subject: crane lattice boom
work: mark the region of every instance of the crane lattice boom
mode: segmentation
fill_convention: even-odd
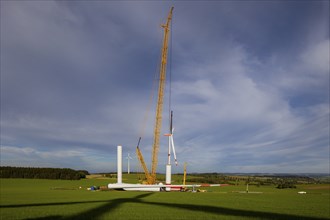
[[[154,128],[153,145],[152,156],[152,160],[151,173],[149,174],[148,170],[145,163],[141,151],[137,146],[137,154],[142,167],[144,170],[147,180],[148,184],[155,184],[156,180],[156,172],[158,164],[158,156],[160,141],[160,133],[162,124],[162,120],[163,100],[165,87],[166,77],[166,69],[168,50],[169,35],[170,29],[170,25],[172,17],[172,12],[174,7],[171,7],[167,20],[166,24],[161,25],[162,28],[164,28],[164,35],[162,49],[162,53],[160,69],[160,74],[158,90],[157,105],[156,112],[156,116]]]
[[[173,6],[170,10],[166,24],[161,26],[164,28],[164,38],[162,50],[162,56],[160,70],[160,75],[158,91],[157,107],[156,112],[156,119],[154,129],[154,137],[153,144],[152,161],[151,176],[152,178],[154,183],[156,179],[156,173],[158,162],[158,155],[160,140],[160,133],[162,122],[162,121],[163,99],[166,79],[166,69],[168,50],[168,46],[170,27],[170,23],[172,16]]]

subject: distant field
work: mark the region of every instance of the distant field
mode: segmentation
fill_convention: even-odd
[[[245,185],[207,188],[208,192],[203,193],[179,192],[158,192],[154,193],[144,192],[102,191],[89,191],[85,189],[93,185],[100,186],[116,181],[113,179],[107,179],[101,176],[93,176],[89,178],[77,181],[61,180],[8,179],[0,179],[0,219],[129,219],[245,219],[330,219],[330,185],[300,185],[295,189],[277,189],[273,186],[250,186],[248,191],[260,193],[238,193],[245,191]],[[123,181],[132,182],[137,177],[133,175],[123,175]],[[306,194],[298,194],[299,191],[306,191]],[[179,181],[181,177],[174,177]]]

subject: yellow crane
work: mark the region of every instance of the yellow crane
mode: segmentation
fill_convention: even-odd
[[[166,24],[160,25],[164,30],[164,35],[163,39],[162,52],[160,69],[160,73],[158,91],[157,105],[156,112],[156,116],[154,128],[152,159],[151,172],[150,174],[143,158],[143,156],[139,148],[139,145],[141,138],[140,136],[136,151],[137,152],[137,156],[144,171],[148,184],[155,184],[156,180],[156,172],[158,164],[158,154],[160,142],[160,134],[162,122],[163,99],[166,81],[166,69],[168,50],[169,35],[170,29],[170,25],[172,17],[172,12],[174,7],[171,7],[170,11],[168,15]]]

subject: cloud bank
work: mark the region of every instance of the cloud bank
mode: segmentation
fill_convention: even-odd
[[[188,161],[188,172],[329,172],[329,1],[280,2],[219,2],[177,1],[174,6],[168,74],[171,78],[171,107],[174,111],[175,143],[180,164],[173,172],[183,172],[182,163]],[[1,165],[67,167],[90,170],[91,172],[114,171],[116,163],[115,152],[117,145],[123,145],[125,154],[134,153],[138,138],[143,133],[141,147],[146,160],[150,165],[154,105],[151,105],[147,120],[144,119],[158,66],[163,31],[158,26],[164,22],[171,5],[167,2],[69,2],[2,1],[1,6]],[[159,172],[165,171],[167,139],[162,137],[159,158]],[[167,132],[169,91],[166,91],[162,134]],[[136,157],[131,168],[137,170]]]

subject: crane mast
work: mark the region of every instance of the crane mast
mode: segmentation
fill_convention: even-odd
[[[156,181],[156,172],[158,164],[158,156],[160,141],[160,133],[162,124],[162,120],[163,100],[165,87],[166,77],[166,69],[168,50],[169,35],[170,29],[170,25],[172,17],[172,12],[174,7],[171,7],[170,11],[168,15],[166,24],[161,25],[162,28],[164,28],[164,32],[162,50],[161,62],[160,69],[160,73],[158,89],[157,105],[156,110],[156,115],[154,127],[152,158],[151,173],[149,173],[140,150],[137,146],[137,154],[142,167],[144,170],[148,184],[154,184]]]

